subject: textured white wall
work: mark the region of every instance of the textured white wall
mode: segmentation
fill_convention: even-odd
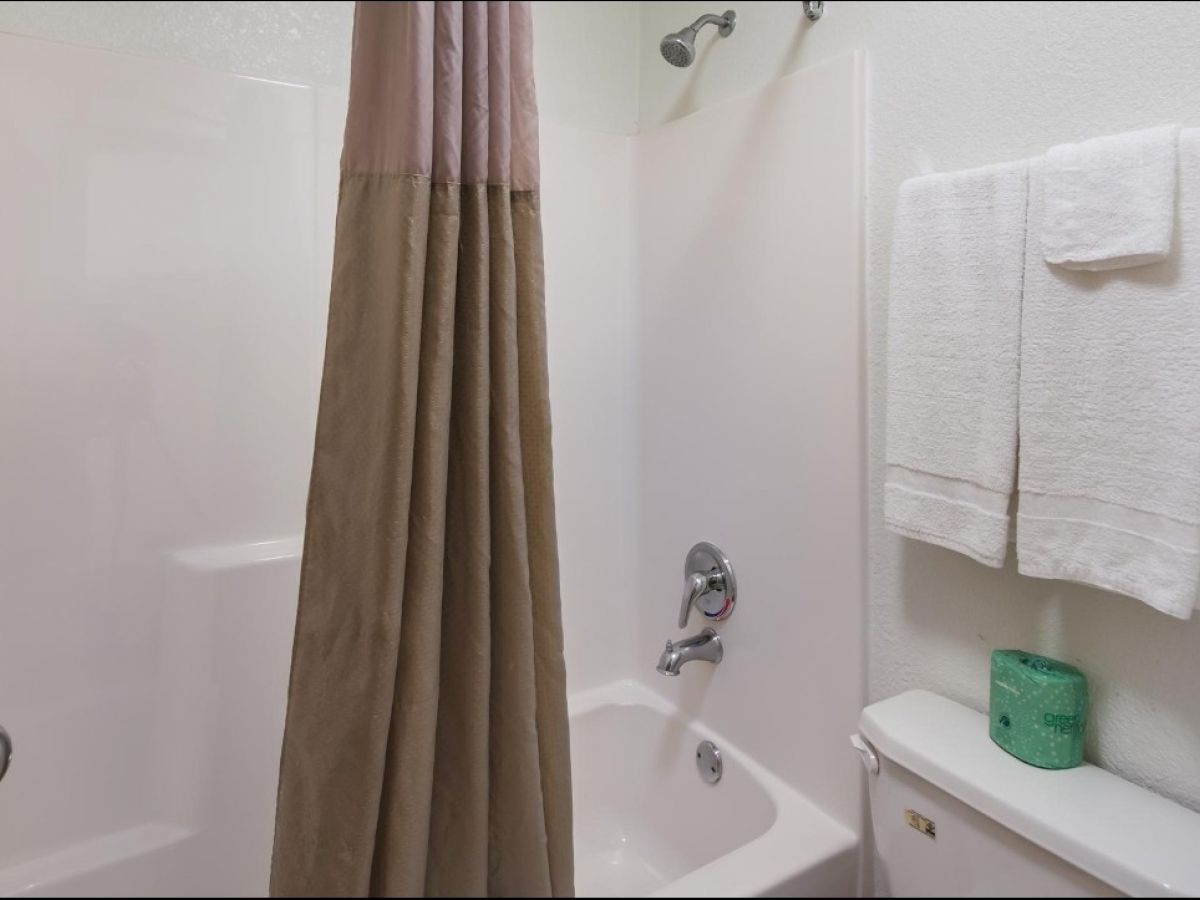
[[[296,83],[341,87],[347,86],[353,3],[348,0],[285,0],[281,2],[181,2],[177,0],[70,0],[66,2],[32,2],[28,0],[0,0],[0,31],[157,58],[188,62],[219,70]],[[550,121],[608,132],[629,133],[636,129],[638,4],[613,2],[536,2],[535,7],[535,66],[541,112]]]
[[[989,570],[955,553],[898,539],[882,529],[880,513],[888,260],[894,197],[902,179],[929,169],[950,170],[1035,154],[1055,143],[1168,122],[1200,125],[1200,4],[863,2],[833,1],[820,22],[809,27],[798,2],[737,2],[738,26],[731,38],[718,42],[707,29],[697,63],[689,70],[674,69],[658,59],[658,38],[717,6],[688,2],[649,2],[642,4],[641,123],[648,127],[754,88],[785,73],[856,48],[866,48],[868,67],[868,243],[870,556],[869,677],[872,698],[883,698],[913,687],[929,688],[980,709],[987,708],[988,654],[996,647],[1020,647],[1077,663],[1090,675],[1094,708],[1088,758],[1200,810],[1200,618],[1182,624],[1130,600],[1083,587]]]
[[[628,134],[637,131],[639,52],[639,5],[634,2],[534,0],[535,66],[540,113],[544,119],[594,130]]]
[[[321,2],[192,2],[105,0],[58,2],[32,2],[28,0],[3,0],[0,4],[0,31],[149,57],[193,63],[214,69],[282,81],[342,87],[347,81],[353,4],[336,0]]]

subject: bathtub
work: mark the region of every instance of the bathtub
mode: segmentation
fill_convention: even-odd
[[[572,695],[570,705],[574,800],[576,887],[577,896],[853,896],[857,892],[857,836],[754,761],[729,740],[698,721],[691,721],[665,699],[636,682],[620,682]],[[703,740],[712,740],[721,750],[725,773],[716,785],[705,784],[696,768],[696,746]]]

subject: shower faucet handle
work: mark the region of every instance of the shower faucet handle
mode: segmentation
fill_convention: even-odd
[[[700,598],[710,590],[709,576],[696,572],[686,576],[684,586],[680,611],[678,621],[678,628],[686,628],[691,608]]]
[[[12,757],[13,747],[11,739],[8,732],[0,725],[0,780],[2,780],[7,773]]]
[[[720,621],[732,614],[736,601],[736,581],[731,563],[726,555],[714,545],[708,542],[700,542],[691,548],[685,560],[684,571],[684,585],[677,627],[685,628],[693,605],[710,621]]]

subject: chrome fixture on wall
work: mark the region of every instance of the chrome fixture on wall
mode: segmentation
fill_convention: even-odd
[[[692,607],[697,608],[709,621],[721,621],[731,615],[735,606],[737,594],[736,580],[731,563],[722,550],[708,542],[699,542],[690,549],[685,559],[684,570],[685,579],[677,627],[686,628]],[[723,645],[714,628],[706,627],[700,633],[676,642],[668,640],[656,668],[659,673],[676,677],[684,664],[696,660],[718,663],[723,659]]]
[[[0,725],[0,780],[2,780],[7,772],[12,758],[12,741],[7,731]]]
[[[732,615],[737,599],[737,586],[731,562],[721,549],[708,542],[699,542],[691,548],[685,559],[684,572],[685,579],[678,621],[679,628],[686,628],[691,609],[694,605],[708,620],[721,621]]]
[[[694,661],[706,661],[715,664],[720,663],[723,658],[723,646],[719,636],[713,628],[707,627],[698,634],[677,642],[667,641],[656,668],[659,673],[668,676],[678,676],[684,664]]]
[[[805,15],[810,21],[815,22],[822,17],[824,10],[824,0],[804,0],[803,5]]]
[[[736,12],[728,9],[722,16],[710,14],[703,15],[690,25],[676,32],[664,36],[660,42],[660,51],[664,59],[672,65],[681,68],[690,66],[695,58],[695,40],[701,28],[708,24],[717,25],[719,36],[724,37],[731,35],[736,23]]]

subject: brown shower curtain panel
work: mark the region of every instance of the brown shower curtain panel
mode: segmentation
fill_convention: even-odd
[[[531,16],[527,2],[359,2],[356,11],[350,99],[343,153],[333,281],[279,791],[270,891],[282,895],[564,896],[573,894],[571,790],[552,475]]]

